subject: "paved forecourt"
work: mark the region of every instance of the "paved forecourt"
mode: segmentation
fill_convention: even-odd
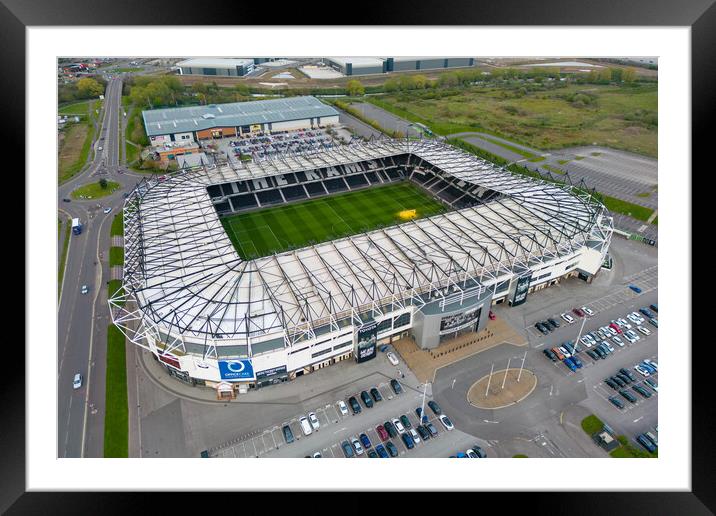
[[[224,218],[222,222],[239,255],[246,260],[348,236],[378,228],[405,222],[399,212],[406,210],[416,210],[415,218],[421,218],[445,212],[443,205],[431,198],[416,186],[406,182],[327,196],[312,200],[259,210]]]

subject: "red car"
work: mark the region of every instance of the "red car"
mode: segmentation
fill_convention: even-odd
[[[574,308],[573,311],[577,316],[581,317],[585,317],[585,312],[579,308]]]
[[[489,311],[489,319],[491,320],[495,320],[496,318],[495,314],[491,311]]]
[[[385,429],[383,425],[379,425],[375,428],[379,436],[383,442],[387,441],[389,439],[389,435],[387,431]]]
[[[618,334],[622,334],[622,330],[621,329],[617,324],[613,323],[612,323],[608,326],[611,328],[615,330]]]

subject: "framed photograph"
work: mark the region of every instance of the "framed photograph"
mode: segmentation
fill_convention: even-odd
[[[8,133],[9,148],[25,157],[26,318],[25,367],[13,364],[4,391],[0,509],[11,514],[130,509],[135,491],[354,491],[519,492],[541,512],[711,514],[715,506],[707,361],[692,350],[691,253],[692,162],[706,152],[713,96],[715,8],[711,0],[676,5],[639,2],[618,8],[602,2],[480,5],[419,5],[397,10],[356,7],[348,22],[322,8],[298,26],[291,9],[241,6],[241,19],[272,20],[275,25],[236,25],[223,6],[58,2],[3,0],[0,34],[6,73],[1,76],[5,119],[26,130]]]

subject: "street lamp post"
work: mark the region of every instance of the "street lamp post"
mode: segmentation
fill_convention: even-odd
[[[424,390],[422,400],[420,418],[420,422],[422,425],[423,421],[424,416],[425,418],[425,413],[424,409],[425,405],[426,393],[428,382],[425,382],[424,386]]]

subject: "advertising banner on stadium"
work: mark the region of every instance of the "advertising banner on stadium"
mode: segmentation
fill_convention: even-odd
[[[525,302],[530,283],[532,276],[532,272],[528,272],[518,278],[513,296],[510,302],[510,306],[516,306],[520,305]]]
[[[441,318],[440,330],[439,334],[442,335],[452,333],[466,328],[476,323],[479,318],[481,311],[481,307],[479,307],[459,313]]]
[[[373,320],[363,325],[359,330],[355,332],[355,349],[354,353],[356,362],[361,363],[376,357],[377,331],[378,327],[378,323]]]
[[[221,360],[218,362],[219,366],[220,378],[224,380],[236,381],[253,380],[256,378],[255,377],[252,363],[250,359],[240,359],[236,360]]]
[[[158,357],[160,361],[181,371],[181,367],[178,359],[170,355],[165,355],[159,354]]]

